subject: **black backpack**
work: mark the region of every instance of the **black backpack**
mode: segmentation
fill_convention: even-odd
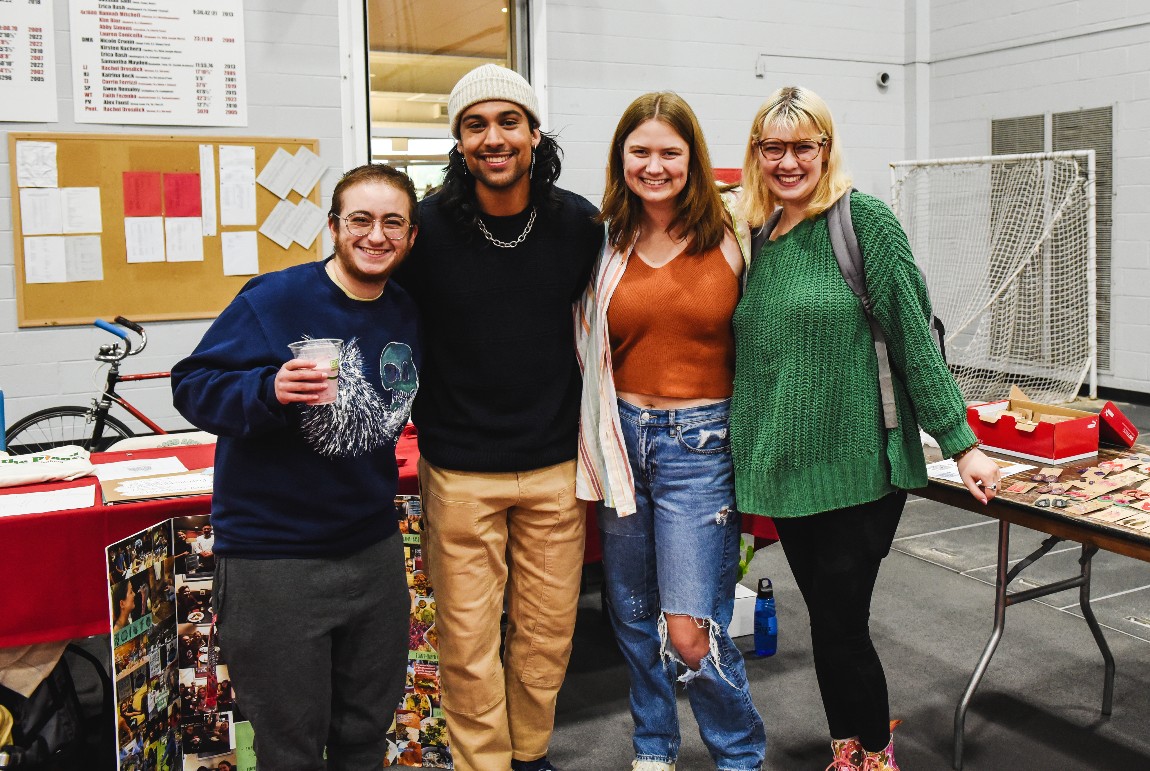
[[[853,225],[850,208],[850,193],[855,192],[853,188],[844,194],[827,210],[828,228],[833,250],[841,272],[845,281],[861,303],[873,336],[877,361],[885,427],[889,429],[898,426],[890,362],[885,335],[872,311],[872,305],[866,285],[863,257]],[[780,208],[774,212],[752,236],[751,259],[757,257],[768,236],[776,226],[782,213]],[[945,325],[931,310],[929,323],[933,338],[945,362]],[[925,286],[926,282],[925,276],[919,268]]]
[[[0,769],[28,769],[61,770],[81,767],[96,768],[101,766],[91,761],[86,743],[88,732],[84,715],[66,659],[62,657],[50,673],[28,697],[0,685],[0,704],[10,712],[14,719],[12,743],[0,747]],[[111,685],[99,662],[90,653],[70,644],[67,650],[89,660],[100,675],[106,709],[110,707]],[[110,736],[104,737],[108,742],[108,752],[112,753]],[[109,722],[101,719],[101,724]]]

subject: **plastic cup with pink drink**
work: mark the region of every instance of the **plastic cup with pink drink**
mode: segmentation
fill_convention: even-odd
[[[319,394],[319,399],[311,404],[327,404],[335,402],[338,392],[338,378],[341,350],[343,339],[327,338],[317,338],[297,341],[288,345],[294,358],[315,363],[317,371],[325,373],[327,386],[325,391]]]

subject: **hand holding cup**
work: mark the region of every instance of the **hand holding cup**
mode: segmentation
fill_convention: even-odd
[[[275,396],[281,404],[296,403],[311,405],[329,404],[335,401],[338,393],[338,380],[340,353],[343,340],[327,338],[302,340],[289,344],[293,358],[282,365],[275,378]]]

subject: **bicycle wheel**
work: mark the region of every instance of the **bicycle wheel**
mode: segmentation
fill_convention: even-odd
[[[120,420],[111,416],[105,416],[102,436],[97,446],[93,447],[91,440],[93,425],[89,408],[75,406],[64,406],[37,411],[16,422],[7,432],[7,451],[13,455],[47,451],[60,446],[71,444],[78,445],[92,452],[101,451],[117,440],[133,436],[133,432]]]

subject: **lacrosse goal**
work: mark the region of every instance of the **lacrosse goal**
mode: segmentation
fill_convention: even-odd
[[[892,207],[906,230],[915,257],[927,277],[934,312],[946,325],[946,356],[967,401],[1004,399],[1011,385],[1017,385],[1035,401],[1054,403],[1074,400],[1086,381],[1092,398],[1096,395],[1096,303],[1094,151],[1088,150],[897,162],[892,166]]]

